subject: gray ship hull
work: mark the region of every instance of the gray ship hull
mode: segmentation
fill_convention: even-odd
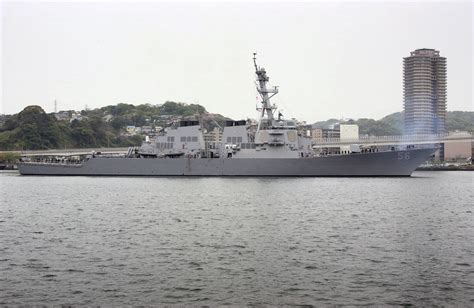
[[[114,158],[108,157],[92,158],[79,165],[66,164],[22,163],[18,165],[19,172],[23,175],[112,176],[311,176],[315,177],[320,176],[324,177],[335,176],[410,176],[419,165],[428,160],[434,149],[414,149],[416,150],[366,153],[308,158],[217,158],[210,159],[202,158],[126,158],[120,157]]]

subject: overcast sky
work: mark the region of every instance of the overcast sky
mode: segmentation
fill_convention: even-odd
[[[17,113],[28,105],[40,105],[48,112],[53,112],[56,98],[59,110],[93,108],[120,103],[143,104],[161,104],[168,100],[202,104],[210,112],[219,113],[235,118],[256,117],[256,95],[252,53],[258,52],[258,63],[267,69],[271,84],[280,86],[280,92],[273,100],[287,117],[295,117],[309,122],[331,118],[378,118],[403,109],[402,59],[416,48],[436,48],[448,61],[448,110],[473,110],[473,23],[473,6],[470,1],[460,2],[302,2],[147,2],[139,3],[106,1],[78,3],[30,2],[2,2],[2,101],[0,113]]]

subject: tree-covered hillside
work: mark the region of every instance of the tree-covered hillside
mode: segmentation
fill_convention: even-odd
[[[27,150],[62,148],[112,147],[136,146],[140,145],[144,135],[140,133],[129,133],[126,129],[128,125],[140,128],[144,126],[153,129],[169,125],[170,121],[188,118],[196,119],[203,118],[204,129],[212,129],[219,122],[221,126],[227,118],[220,115],[209,114],[201,105],[171,102],[167,102],[161,105],[155,105],[145,104],[136,106],[128,104],[113,105],[91,110],[84,110],[80,112],[71,111],[59,112],[64,115],[65,119],[59,121],[54,114],[46,114],[40,106],[29,106],[19,113],[14,115],[5,116],[4,121],[0,128],[0,150]]]
[[[122,146],[136,144],[140,142],[140,137],[125,138],[120,136],[118,131],[106,123],[100,116],[92,114],[90,117],[80,120],[66,121],[58,121],[53,114],[46,114],[42,108],[38,106],[28,106],[18,114],[8,117],[5,122],[0,128],[0,150],[26,150],[85,147]]]
[[[456,111],[451,111],[453,112],[448,112],[446,122],[446,124],[448,131],[457,131],[455,130],[464,131],[468,131],[472,133],[474,133],[474,112]]]
[[[352,120],[344,121],[344,123],[351,123],[359,125],[359,133],[363,135],[381,136],[392,135],[399,135],[403,134],[403,112],[398,112],[386,116],[379,120],[362,118],[357,120]],[[466,131],[474,133],[474,112],[456,111],[447,112],[446,126],[448,131],[452,132],[457,130],[462,131]],[[342,121],[335,119],[329,119],[331,120],[317,122],[313,124],[313,128],[326,128]]]
[[[177,117],[197,117],[201,114],[206,114],[207,112],[205,108],[201,105],[180,103],[168,101],[161,105],[144,104],[135,106],[135,105],[121,103],[117,105],[112,105],[93,110],[83,111],[82,113],[87,116],[94,115],[100,116],[111,115],[112,117],[111,124],[115,129],[119,129],[129,125],[140,126],[153,124],[160,125],[166,125],[169,118],[166,116]]]
[[[28,106],[18,114],[7,118],[7,119],[0,129],[0,149],[23,148],[55,148],[59,146],[61,139],[61,127],[57,124],[54,116],[46,114],[40,106]]]

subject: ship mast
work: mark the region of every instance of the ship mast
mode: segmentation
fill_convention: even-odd
[[[270,99],[278,93],[278,89],[276,85],[273,89],[267,89],[267,82],[269,81],[269,77],[266,74],[266,70],[262,67],[258,67],[256,61],[256,53],[253,53],[254,57],[253,58],[255,68],[255,72],[257,76],[258,85],[257,90],[260,95],[262,99],[262,111],[257,130],[259,132],[262,120],[266,113],[269,124],[274,120],[273,111],[277,106],[270,104]]]

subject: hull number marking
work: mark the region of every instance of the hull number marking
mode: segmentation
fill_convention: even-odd
[[[398,152],[398,160],[409,160],[410,158],[410,153],[408,152]]]

